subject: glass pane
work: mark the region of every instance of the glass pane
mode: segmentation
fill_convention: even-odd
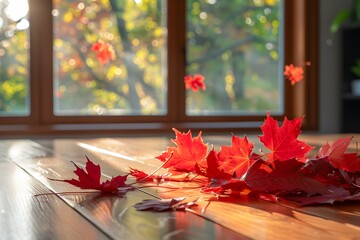
[[[0,116],[27,116],[30,114],[29,91],[29,30],[28,11],[29,9],[27,0],[0,0]]]
[[[234,0],[230,1],[214,0],[187,0],[187,75],[202,74],[205,78],[206,89],[197,91],[187,90],[186,111],[187,115],[240,115],[265,114],[267,110],[274,114],[283,112],[283,79],[282,46],[281,42],[282,35],[281,20],[282,2],[278,0]]]
[[[167,49],[166,6],[166,0],[53,0],[54,38],[54,111],[55,115],[165,115],[167,110]]]

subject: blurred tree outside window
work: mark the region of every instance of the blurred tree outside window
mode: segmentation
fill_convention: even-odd
[[[168,81],[174,81],[168,77],[168,46],[167,37],[168,27],[167,0],[53,0],[52,16],[53,20],[53,110],[54,116],[92,115],[166,115],[168,111]],[[282,65],[282,0],[186,0],[186,59],[185,63],[186,74],[201,74],[205,76],[207,88],[203,91],[194,92],[187,90],[186,95],[185,114],[190,116],[223,115],[264,115],[268,110],[276,114],[283,114],[283,92]],[[29,115],[29,22],[27,18],[28,6],[26,0],[0,0],[1,15],[0,20],[0,112],[2,116],[14,114]]]
[[[142,0],[53,0],[54,38],[54,111],[56,115],[165,115],[167,107],[166,99],[167,95],[167,54],[166,1]],[[98,49],[94,49],[94,44],[98,44]]]
[[[187,0],[187,42],[186,69],[189,74],[201,74],[206,77],[207,91],[195,92],[188,91],[186,102],[186,114],[191,115],[236,115],[263,114],[267,111],[277,114],[283,114],[283,84],[282,70],[283,66],[281,38],[282,37],[281,0],[234,0],[230,1],[216,0]]]

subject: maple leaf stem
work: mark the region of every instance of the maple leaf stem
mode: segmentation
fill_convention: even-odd
[[[196,174],[195,176],[189,179],[189,181],[193,181],[195,178],[199,176],[199,174]]]
[[[49,180],[54,181],[63,182],[64,180],[63,179],[59,179],[47,178]]]
[[[206,211],[211,202],[212,201],[208,201],[206,205],[202,208],[201,213],[202,214],[204,214]]]
[[[171,152],[170,156],[168,158],[162,165],[157,168],[152,172],[145,177],[139,180],[134,182],[135,183],[128,184],[131,185],[132,185],[143,181],[147,179],[153,175],[157,172],[162,168],[163,168],[164,165],[168,163],[173,155],[173,152]]]

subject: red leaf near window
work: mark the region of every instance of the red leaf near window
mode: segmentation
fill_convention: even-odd
[[[295,84],[303,79],[303,76],[304,72],[303,68],[299,66],[297,67],[292,64],[288,65],[285,65],[284,76],[290,81],[292,85],[296,85]]]
[[[282,161],[294,158],[304,158],[305,156],[313,147],[312,147],[304,142],[297,140],[297,138],[301,132],[300,128],[303,118],[296,118],[292,120],[288,120],[285,116],[283,123],[281,127],[278,126],[278,122],[268,114],[264,124],[260,127],[264,135],[259,137],[264,146],[271,151],[268,155],[267,159],[271,162],[275,160],[279,160]]]
[[[201,74],[197,74],[193,76],[195,77],[189,76],[191,75],[185,76],[184,80],[186,88],[187,89],[191,89],[196,92],[197,91],[200,89],[206,90],[206,86],[204,82],[205,79],[204,76],[200,75]]]
[[[99,41],[93,44],[91,48],[91,50],[97,53],[97,58],[100,64],[102,64],[102,65],[109,62],[110,60],[114,60],[115,58],[115,52],[113,46],[109,43],[104,42],[103,40],[99,40]]]
[[[218,155],[220,165],[220,169],[229,174],[232,175],[235,173],[236,177],[241,177],[248,169],[251,163],[251,158],[250,158],[254,145],[253,143],[249,142],[247,137],[241,138],[236,136],[232,136],[232,146],[222,146],[220,151]]]
[[[191,172],[195,172],[195,165],[197,164],[204,165],[207,154],[207,144],[204,144],[201,136],[201,132],[199,132],[198,136],[193,138],[190,130],[186,133],[182,133],[174,128],[173,129],[176,135],[176,139],[171,140],[178,146],[176,147],[168,147],[166,151],[156,158],[164,162],[168,161],[164,166],[164,168],[173,168],[177,170]]]
[[[127,187],[132,188],[125,183],[127,179],[127,175],[121,176],[121,175],[114,177],[110,180],[107,180],[101,183],[100,184],[101,174],[101,169],[99,165],[95,165],[87,156],[87,161],[85,167],[86,171],[73,162],[73,163],[76,168],[74,172],[78,177],[78,179],[63,180],[53,179],[49,179],[52,180],[66,182],[82,189],[88,189],[99,190],[103,192],[117,192],[119,187]]]

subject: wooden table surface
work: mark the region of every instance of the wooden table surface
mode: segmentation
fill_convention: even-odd
[[[290,205],[278,204],[242,197],[225,201],[213,201],[207,206],[208,201],[199,199],[198,207],[185,212],[162,212],[138,211],[132,206],[144,199],[150,199],[156,196],[168,198],[186,195],[196,199],[202,195],[198,190],[187,190],[168,191],[150,188],[143,191],[131,191],[124,195],[93,193],[79,193],[82,191],[66,183],[48,180],[48,178],[63,179],[70,179],[74,177],[74,165],[69,161],[73,161],[81,166],[85,165],[87,155],[94,162],[101,165],[104,179],[123,174],[131,167],[147,171],[155,170],[161,164],[153,158],[159,155],[166,147],[172,144],[168,138],[157,137],[129,138],[60,139],[25,140],[0,140],[0,239],[148,239],[298,239],[360,239],[360,210],[359,203],[346,203],[331,205],[296,207]],[[320,145],[338,138],[343,135],[306,135],[301,138],[310,144]],[[203,136],[204,140],[218,147],[222,145],[230,145],[231,136]],[[360,140],[360,136],[355,134],[355,140]],[[356,149],[356,145],[352,145],[351,149]],[[249,136],[255,140],[257,136]]]

